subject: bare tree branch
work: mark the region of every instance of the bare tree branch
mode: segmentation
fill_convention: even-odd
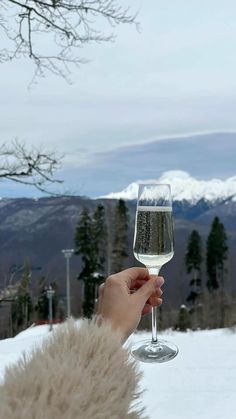
[[[35,63],[35,77],[42,76],[48,71],[61,76],[68,80],[71,64],[78,65],[85,62],[78,54],[78,49],[91,42],[97,42],[110,41],[114,40],[114,33],[105,34],[101,28],[104,27],[104,23],[108,22],[113,28],[121,23],[138,25],[136,21],[136,15],[130,13],[129,8],[123,8],[114,0],[0,0],[0,27],[11,44],[12,48],[4,48],[0,50],[0,62],[3,62],[22,57],[28,57]],[[45,35],[47,40],[47,45],[42,47],[41,41]]]
[[[53,184],[60,184],[64,181],[55,178],[55,173],[61,166],[62,156],[55,155],[55,152],[46,151],[41,148],[27,148],[26,145],[18,140],[14,140],[10,145],[3,143],[0,147],[0,180],[8,179],[17,183],[34,186],[41,192],[52,194],[57,194],[50,191],[49,186]]]

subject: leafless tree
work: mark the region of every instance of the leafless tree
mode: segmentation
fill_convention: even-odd
[[[56,153],[45,150],[42,148],[33,147],[29,148],[22,142],[15,140],[11,144],[3,143],[0,147],[0,180],[10,180],[19,183],[36,187],[39,191],[43,192],[50,193],[50,185],[62,183],[62,180],[55,178],[55,172],[60,168],[62,156],[56,155]]]
[[[121,23],[136,24],[136,15],[130,13],[129,8],[124,8],[118,4],[116,0],[0,0],[0,35],[2,30],[6,37],[9,45],[0,51],[0,62],[9,61],[16,58],[27,57],[31,59],[35,65],[35,77],[42,76],[48,71],[66,78],[70,72],[71,64],[78,65],[85,62],[78,53],[79,49],[86,44],[93,42],[114,41],[113,29],[107,34],[103,32],[105,23],[109,23],[113,28]]]

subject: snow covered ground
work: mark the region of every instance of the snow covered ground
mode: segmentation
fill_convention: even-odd
[[[169,362],[155,365],[151,364],[144,364],[140,366],[144,370],[143,387],[147,389],[143,399],[144,404],[151,419],[236,419],[236,334],[226,329],[220,330],[204,331],[184,333],[175,332],[169,334],[163,333],[162,337],[177,344],[179,348],[179,353],[175,359]]]
[[[236,333],[227,329],[217,330],[184,333],[174,332],[168,332],[162,333],[162,338],[171,340],[179,346],[180,352],[174,360],[161,364],[139,364],[144,373],[142,384],[146,390],[142,401],[151,419],[236,419]],[[36,345],[40,344],[48,334],[48,326],[37,326],[20,333],[17,337],[0,341],[0,379],[3,378],[4,370],[7,365],[15,362],[24,351],[28,352]],[[149,338],[150,334],[144,333],[138,333],[132,336],[131,341],[135,341]]]

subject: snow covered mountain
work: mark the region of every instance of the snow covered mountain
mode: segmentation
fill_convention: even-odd
[[[171,185],[172,195],[174,201],[187,201],[192,204],[196,204],[198,201],[203,200],[215,203],[232,197],[232,201],[236,202],[236,176],[223,180],[217,178],[209,180],[199,180],[190,176],[187,172],[181,171],[166,171],[157,179],[151,179],[134,182],[129,185],[123,190],[119,192],[112,192],[102,198],[132,200],[137,199],[138,189],[138,183],[167,183]]]

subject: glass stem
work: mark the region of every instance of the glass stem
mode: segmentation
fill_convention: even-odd
[[[156,345],[158,344],[157,333],[157,307],[152,307],[152,341],[151,343]],[[160,267],[156,267],[158,268],[148,268],[149,274],[152,275],[158,275],[160,270]]]
[[[156,307],[152,307],[152,343],[154,344],[158,343],[157,334],[157,309]]]

